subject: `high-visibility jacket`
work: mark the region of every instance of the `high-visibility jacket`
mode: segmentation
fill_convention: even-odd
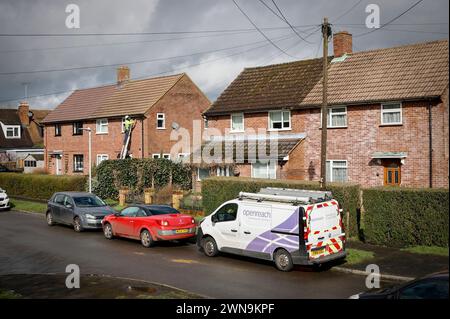
[[[125,130],[127,131],[131,129],[135,122],[135,121],[131,119],[127,119],[124,124],[125,126]]]

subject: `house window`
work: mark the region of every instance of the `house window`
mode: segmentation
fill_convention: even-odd
[[[161,156],[165,159],[169,159],[169,161],[171,157],[170,154],[164,154]]]
[[[210,169],[208,168],[198,168],[197,171],[197,180],[200,181],[201,181],[206,178],[210,177]]]
[[[84,168],[84,156],[82,155],[74,155],[73,160],[73,166],[74,164],[73,171],[76,172],[83,172]]]
[[[105,154],[98,154],[97,157],[96,161],[97,165],[98,165],[102,162],[109,159],[109,155]]]
[[[157,129],[165,129],[165,114],[163,113],[157,113]]]
[[[37,167],[37,162],[33,160],[25,160],[24,163],[24,167],[29,167],[34,168],[32,167]]]
[[[268,163],[263,163],[259,161],[252,163],[251,169],[252,167],[252,171],[251,173],[253,178],[275,179],[276,179],[276,163],[272,161],[266,162]]]
[[[390,104],[382,104],[381,109],[381,124],[384,125],[397,125],[402,124],[402,108],[401,103],[392,103]]]
[[[330,107],[328,110],[327,123],[327,127],[330,128],[340,128],[347,127],[347,107],[343,106],[345,107]],[[322,119],[321,122],[322,124]]]
[[[20,138],[20,126],[6,126],[6,138]]]
[[[96,134],[107,134],[108,132],[108,119],[98,119],[96,122]]]
[[[83,123],[81,122],[77,122],[73,123],[73,135],[82,135],[83,133],[83,129],[82,131],[83,125]]]
[[[152,153],[152,157],[153,159],[157,159],[161,158],[161,154],[157,153],[153,154]]]
[[[54,129],[55,127],[55,136],[61,136],[62,131],[62,127],[61,124],[55,124]]]
[[[244,130],[244,114],[242,113],[234,113],[236,114],[231,114],[231,132],[243,132]]]
[[[224,167],[217,167],[216,171],[216,175],[219,176],[224,176],[228,177],[231,176],[230,173],[230,167],[228,166]]]
[[[399,160],[395,160],[389,161],[385,160],[384,163],[384,185],[387,186],[400,186],[401,184],[401,169],[400,162]]]
[[[290,130],[291,128],[291,115],[290,111],[273,111],[269,112],[269,129],[272,130]]]
[[[327,181],[332,182],[347,182],[348,177],[347,174],[347,161],[343,160],[330,160],[326,162],[326,175]]]

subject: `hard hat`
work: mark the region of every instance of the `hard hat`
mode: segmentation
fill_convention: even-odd
[[[126,119],[130,119],[130,116],[126,115],[125,118]]]

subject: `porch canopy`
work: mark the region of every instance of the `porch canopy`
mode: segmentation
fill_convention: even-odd
[[[278,135],[277,137],[263,136],[247,136],[217,137],[202,144],[201,148],[192,153],[191,162],[194,166],[200,167],[215,166],[227,166],[231,164],[242,163],[253,163],[259,160],[267,160],[286,161],[289,159],[289,155],[306,136],[305,134],[291,134],[287,135]]]
[[[372,154],[372,158],[375,159],[403,159],[407,157],[407,153],[405,152],[375,152]]]

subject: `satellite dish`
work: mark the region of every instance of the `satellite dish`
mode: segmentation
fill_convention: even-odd
[[[177,122],[173,122],[172,125],[172,129],[177,130],[178,130],[180,126]]]

